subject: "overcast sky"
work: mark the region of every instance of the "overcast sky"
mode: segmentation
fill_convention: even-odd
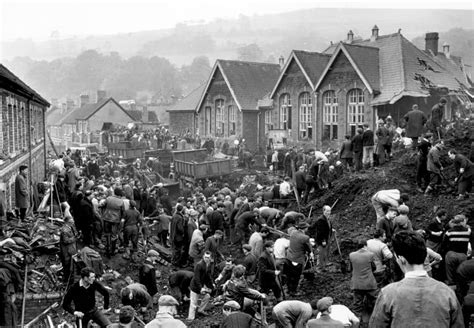
[[[465,0],[443,2],[431,1],[371,1],[367,0],[351,2],[334,0],[330,1],[304,0],[157,0],[139,0],[135,1],[107,0],[84,1],[74,0],[48,1],[0,0],[0,34],[3,41],[19,38],[30,38],[34,40],[44,40],[52,36],[54,31],[56,37],[62,37],[121,33],[174,27],[177,23],[184,22],[210,21],[217,18],[236,18],[240,14],[247,15],[277,13],[307,8],[323,7],[330,8],[336,7],[375,8],[425,8],[474,9],[474,2]]]

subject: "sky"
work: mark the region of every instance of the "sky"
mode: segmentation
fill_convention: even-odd
[[[21,0],[0,0],[0,32],[1,40],[6,41],[22,38],[37,41],[45,40],[52,37],[60,38],[80,36],[123,33],[174,27],[178,23],[207,22],[219,18],[236,18],[240,15],[262,15],[316,7],[329,8],[410,8],[453,9],[474,10],[474,1],[465,0],[444,2],[432,0],[412,1],[378,1],[364,0],[360,1],[320,0],[179,0],[138,0],[134,1],[110,0],[81,1],[77,0],[45,1]]]

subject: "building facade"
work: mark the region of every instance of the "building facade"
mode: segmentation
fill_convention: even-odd
[[[39,182],[45,181],[46,173],[45,118],[45,113],[50,104],[42,97],[17,77],[4,66],[0,64],[0,106],[1,110],[0,121],[0,143],[2,150],[0,157],[0,182],[5,184],[5,197],[7,208],[15,209],[15,179],[19,171],[20,165],[27,165],[29,169],[28,184],[33,188]]]

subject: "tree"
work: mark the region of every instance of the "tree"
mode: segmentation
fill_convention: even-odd
[[[262,61],[263,57],[263,52],[259,46],[257,44],[253,43],[239,48],[237,50],[238,55],[238,59],[244,61],[253,61],[257,62]]]

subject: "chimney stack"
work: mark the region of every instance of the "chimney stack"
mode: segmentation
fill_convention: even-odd
[[[106,91],[104,90],[97,90],[97,103],[101,102],[101,101],[106,99]]]
[[[449,44],[445,42],[443,45],[443,52],[448,60],[450,57],[450,46]]]
[[[438,53],[438,44],[439,36],[437,32],[433,32],[429,33],[426,33],[425,42],[425,51],[430,51],[436,56]]]
[[[353,34],[352,30],[350,30],[347,35],[347,43],[352,43],[354,38],[354,32]]]
[[[285,57],[281,56],[279,58],[279,64],[281,69],[283,69],[284,65],[284,58]]]
[[[80,95],[80,106],[81,108],[88,104],[89,104],[89,95],[87,94],[82,94],[84,95]]]
[[[379,34],[379,29],[376,24],[375,26],[374,24],[374,27],[372,29],[371,41],[373,42],[374,41],[378,38]]]

